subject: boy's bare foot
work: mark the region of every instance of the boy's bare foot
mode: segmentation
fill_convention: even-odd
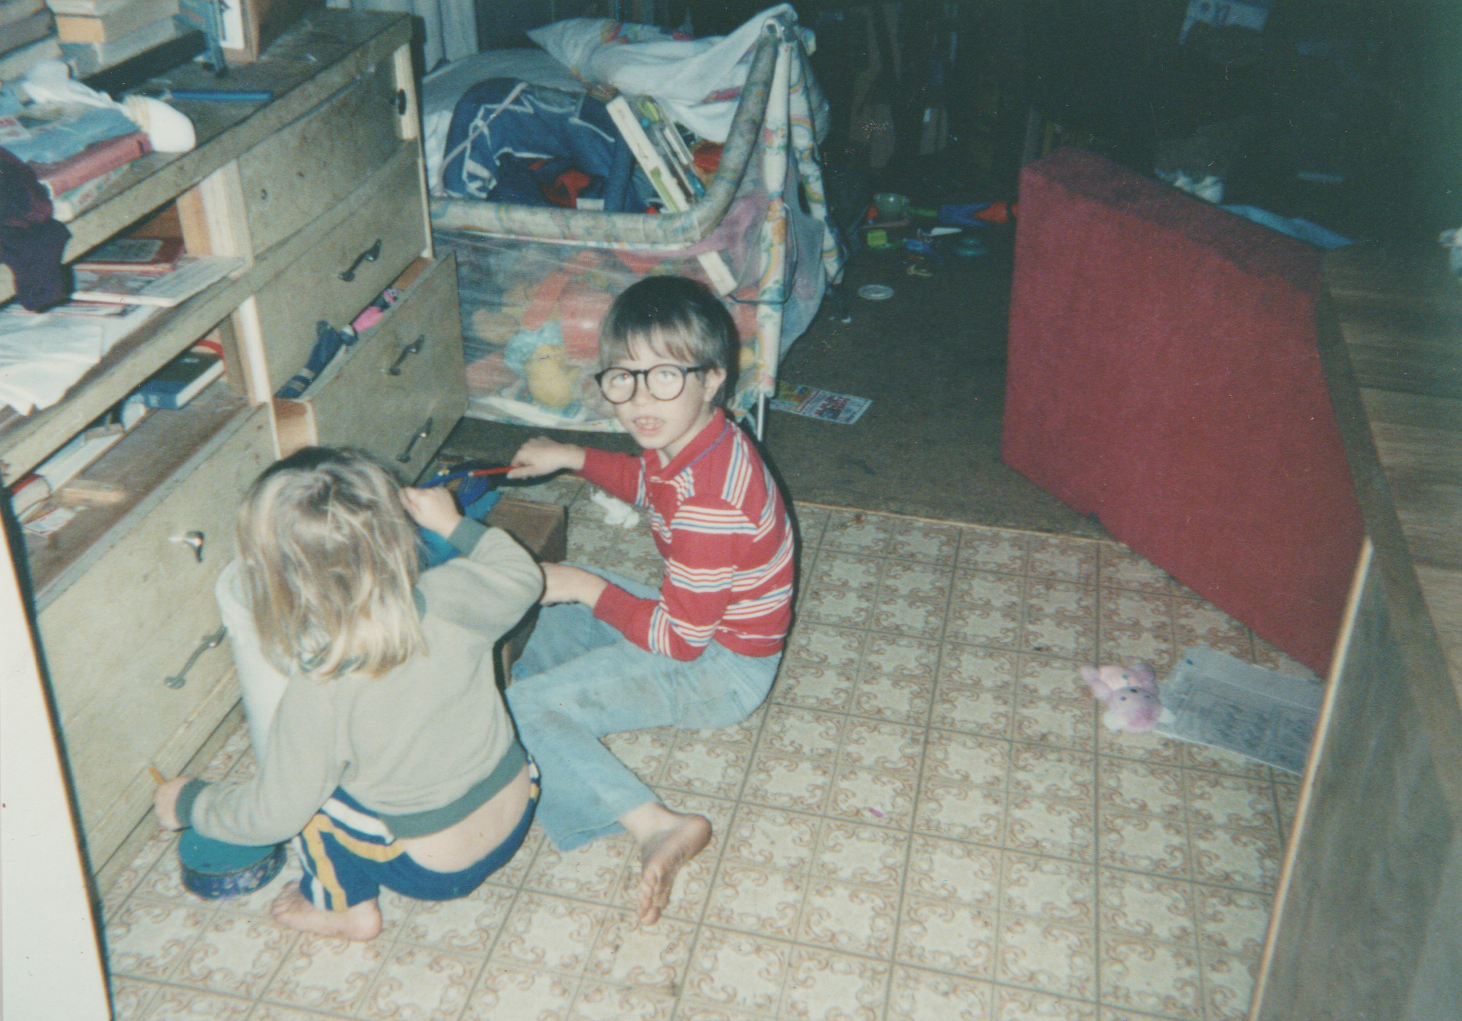
[[[287,884],[271,904],[271,912],[276,922],[286,927],[325,936],[361,941],[373,940],[381,931],[382,919],[377,900],[373,899],[355,905],[342,912],[324,911],[303,896],[296,881]]]
[[[637,894],[637,909],[641,922],[653,925],[668,904],[675,877],[680,869],[708,845],[712,831],[710,821],[701,815],[670,813],[676,821],[642,841],[640,846],[642,867]]]

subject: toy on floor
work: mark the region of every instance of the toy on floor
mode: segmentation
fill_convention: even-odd
[[[1171,720],[1173,714],[1162,706],[1153,668],[1145,664],[1135,664],[1127,666],[1081,667],[1081,675],[1096,699],[1106,707],[1102,720],[1104,725],[1113,732],[1143,733],[1154,729],[1159,723]]]

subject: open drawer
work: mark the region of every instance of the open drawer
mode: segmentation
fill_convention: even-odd
[[[431,246],[422,202],[420,161],[414,143],[401,143],[389,160],[345,200],[352,213],[258,292],[256,303],[259,333],[268,348],[268,393],[276,392],[307,360],[316,339],[318,320],[338,325],[348,322]]]
[[[465,410],[467,397],[458,305],[455,257],[434,261],[419,258],[395,284],[406,292],[376,326],[364,332],[356,343],[342,350],[298,399],[276,399],[274,405],[281,456],[285,456],[306,445],[359,447],[387,461],[408,481],[416,479]]]

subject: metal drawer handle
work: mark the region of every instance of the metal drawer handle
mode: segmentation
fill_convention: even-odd
[[[170,537],[172,541],[188,546],[193,550],[196,558],[200,564],[203,560],[203,553],[206,537],[204,532],[197,530],[190,530],[182,535]]]
[[[407,92],[403,89],[398,89],[395,96],[394,102],[398,115],[404,115],[407,108]]]
[[[382,246],[382,239],[377,239],[373,245],[358,255],[348,269],[339,274],[339,279],[345,282],[352,282],[356,275],[356,270],[362,262],[375,262],[380,257]]]
[[[402,453],[396,459],[402,463],[409,463],[415,443],[430,436],[433,428],[433,418],[428,418],[422,428],[413,434]]]
[[[182,669],[178,674],[166,677],[164,682],[166,686],[172,689],[178,689],[184,686],[187,680],[187,675],[200,656],[205,652],[218,646],[223,641],[227,634],[227,626],[221,626],[216,632],[203,637],[200,644],[193,652]]]
[[[423,332],[415,341],[403,348],[395,362],[388,368],[387,373],[393,376],[399,376],[402,372],[402,365],[409,356],[420,353],[424,346],[425,336]]]

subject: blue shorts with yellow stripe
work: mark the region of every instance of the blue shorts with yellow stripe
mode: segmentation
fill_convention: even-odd
[[[362,805],[339,787],[293,841],[304,868],[299,891],[322,910],[340,911],[377,897],[382,886],[414,899],[440,901],[463,897],[474,891],[489,875],[506,865],[524,841],[539,798],[538,771],[530,762],[532,781],[530,800],[517,827],[499,846],[478,862],[458,872],[438,872],[423,867],[408,855],[377,814]]]

